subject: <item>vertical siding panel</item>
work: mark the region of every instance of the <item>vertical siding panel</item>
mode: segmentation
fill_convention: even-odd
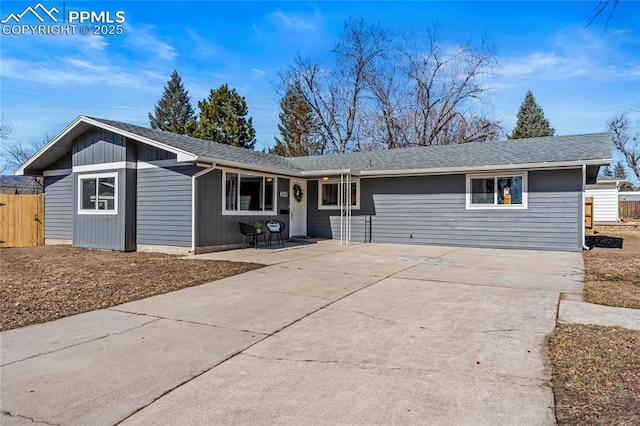
[[[64,176],[44,177],[44,190],[45,194],[44,207],[44,216],[45,238],[56,239],[66,239],[71,240],[73,237],[73,219],[74,215],[73,206],[74,193],[73,174]]]

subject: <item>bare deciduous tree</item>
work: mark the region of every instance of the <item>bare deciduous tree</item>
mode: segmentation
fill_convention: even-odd
[[[630,123],[627,112],[615,115],[608,123],[608,128],[612,135],[612,139],[614,147],[623,154],[627,165],[633,172],[640,181],[640,119],[634,123]]]
[[[297,86],[317,117],[320,135],[323,142],[322,152],[346,152],[356,140],[362,140],[362,135],[360,135],[364,93],[367,88],[367,79],[372,61],[380,55],[385,46],[385,39],[380,37],[383,33],[378,26],[369,26],[361,19],[346,21],[340,42],[335,47],[336,66],[332,69],[324,68],[317,62],[297,56],[292,66],[280,72],[280,76],[283,87]]]
[[[3,116],[0,122],[0,140],[6,140],[12,131],[13,127],[11,123],[7,121],[6,121]]]
[[[483,112],[488,91],[485,82],[497,63],[493,52],[485,46],[475,49],[470,45],[452,46],[439,42],[435,31],[428,31],[426,37],[417,34],[401,37],[376,25],[368,25],[363,19],[347,21],[340,41],[334,50],[336,62],[333,68],[324,68],[317,62],[297,56],[293,65],[280,73],[282,87],[299,86],[304,97],[316,115],[324,148],[322,152],[341,152],[421,145],[435,145],[481,141],[496,139],[502,132],[499,123]]]
[[[42,139],[33,139],[26,143],[22,143],[16,142],[12,143],[7,141],[8,134],[2,136],[3,143],[0,149],[1,157],[0,172],[2,173],[14,171],[20,167],[45,145],[52,139],[46,134]],[[32,177],[30,185],[33,187],[34,192],[41,192],[43,183],[41,177]]]
[[[479,106],[485,103],[488,90],[484,83],[485,79],[492,74],[497,62],[491,49],[483,44],[476,50],[471,45],[449,46],[439,42],[436,30],[428,30],[426,46],[410,45],[403,50],[407,63],[406,73],[411,82],[415,94],[413,100],[412,140],[418,145],[439,145],[483,141],[497,138],[502,133],[499,123],[481,112]],[[414,36],[413,40],[421,40]]]
[[[614,13],[617,8],[619,0],[600,0],[587,16],[588,22],[586,26],[590,26],[596,19],[602,15],[609,9],[610,10],[606,19],[604,31],[605,29],[605,32]]]

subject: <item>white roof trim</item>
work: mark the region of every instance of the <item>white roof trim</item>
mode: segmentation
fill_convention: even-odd
[[[304,177],[319,177],[329,175],[336,175],[347,174],[358,175],[362,172],[356,170],[348,169],[336,169],[334,170],[329,170],[309,171],[305,171],[299,172],[299,176]]]
[[[24,175],[24,170],[27,169],[30,164],[56,144],[68,133],[80,122],[83,117],[79,116],[60,133],[49,142],[45,145],[33,156],[25,163],[14,172],[14,175]]]
[[[257,165],[238,162],[228,160],[216,159],[216,164],[220,167],[226,167],[245,170],[248,171],[256,171],[268,173],[282,176],[297,177],[301,176],[301,172],[289,171],[276,168]],[[199,160],[203,159],[203,157],[199,157]]]
[[[583,160],[556,162],[532,163],[504,164],[480,166],[453,167],[415,169],[379,170],[372,170],[360,171],[348,169],[344,169],[313,171],[306,171],[299,173],[303,177],[316,177],[339,174],[351,174],[356,176],[369,177],[394,176],[415,175],[444,174],[464,173],[502,170],[524,170],[547,169],[574,168],[578,168],[584,165],[601,165],[611,161],[611,159],[598,159],[596,160]]]

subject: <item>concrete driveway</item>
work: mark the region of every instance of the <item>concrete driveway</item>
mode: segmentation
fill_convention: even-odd
[[[200,257],[263,262],[272,266],[227,279],[111,308],[0,334],[2,425],[65,424],[91,425],[222,424],[239,423],[252,424],[554,424],[550,371],[545,359],[545,338],[554,328],[559,292],[581,292],[583,265],[580,253],[493,250],[426,246],[362,245],[342,247],[331,241],[281,251],[247,250],[204,255]]]

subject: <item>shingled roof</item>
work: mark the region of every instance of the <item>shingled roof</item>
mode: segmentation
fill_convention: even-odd
[[[211,158],[220,161],[228,161],[250,165],[279,169],[284,171],[299,172],[300,168],[287,160],[286,158],[257,151],[251,150],[191,137],[120,122],[98,118],[90,117],[86,117],[93,120],[124,131],[135,134],[190,153],[199,156]]]
[[[16,174],[35,173],[51,164],[54,158],[71,149],[73,139],[93,126],[97,126],[145,143],[150,143],[185,155],[188,161],[208,160],[223,165],[269,171],[294,176],[316,176],[323,174],[346,172],[363,175],[468,171],[502,167],[507,168],[524,167],[548,167],[584,164],[597,165],[611,163],[611,136],[607,133],[600,133],[569,136],[534,138],[485,143],[473,143],[454,145],[404,148],[389,150],[291,158],[287,158],[191,137],[106,119],[81,116],[18,170]]]
[[[416,169],[464,169],[489,166],[508,166],[528,164],[548,164],[568,162],[575,162],[607,159],[611,158],[611,136],[607,133],[598,133],[570,136],[533,138],[484,143],[473,143],[439,146],[403,148],[391,150],[293,158],[289,160],[305,171],[340,169],[349,169],[364,172],[368,170],[375,171],[407,170]]]

